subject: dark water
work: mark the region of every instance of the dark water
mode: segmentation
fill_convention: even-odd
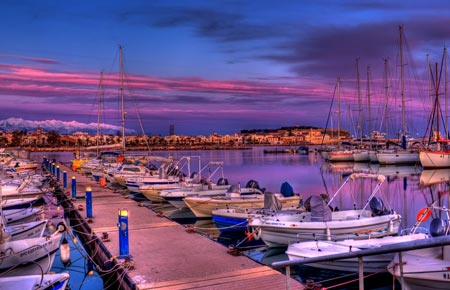
[[[314,152],[307,155],[289,154],[264,154],[262,146],[248,150],[171,151],[154,151],[154,155],[167,157],[172,156],[177,159],[183,156],[198,156],[203,164],[212,161],[224,161],[224,174],[231,184],[239,183],[244,186],[249,180],[256,180],[262,188],[274,192],[279,192],[283,182],[288,182],[293,188],[295,193],[300,194],[304,199],[311,195],[326,193],[332,195],[352,172],[378,173],[386,176],[386,180],[381,188],[382,197],[386,205],[402,215],[401,229],[411,228],[416,222],[416,215],[420,209],[434,202],[448,207],[448,182],[441,182],[450,180],[450,170],[442,170],[423,171],[420,166],[388,166],[370,165],[366,163],[341,163],[329,164],[323,161],[319,153]],[[194,225],[199,232],[225,245],[238,245],[242,253],[263,264],[269,265],[273,262],[288,259],[282,249],[267,249],[260,243],[254,241],[250,243],[244,242],[245,234],[230,236],[221,235],[211,220],[196,220],[183,215],[175,220],[186,225]],[[344,284],[348,281],[357,279],[357,275],[347,276],[338,280],[336,278],[349,274],[322,270],[310,267],[303,266],[293,268],[291,273],[303,282],[310,279],[321,283],[331,289],[358,289],[358,283]],[[345,192],[337,197],[333,205],[341,209],[349,209],[355,206],[359,207],[364,204],[376,183],[372,181],[365,181],[349,186]],[[376,275],[366,279],[365,289],[393,289],[394,282],[388,273]],[[31,157],[40,162],[44,156],[62,162],[69,162],[73,155],[72,151],[63,153],[36,153]],[[173,212],[173,208],[154,204],[154,209],[160,211]],[[431,219],[425,222],[421,226],[427,229]],[[190,171],[198,171],[194,161]]]

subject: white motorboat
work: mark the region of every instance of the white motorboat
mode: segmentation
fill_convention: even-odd
[[[57,230],[49,236],[11,241],[3,241],[0,245],[0,277],[10,276],[35,275],[45,274],[48,273],[52,266],[57,251],[60,245],[62,234],[66,229],[65,225],[62,223],[58,225]]]
[[[265,215],[275,215],[287,212],[298,213],[306,210],[303,206],[298,205],[282,209],[281,203],[274,193],[265,191],[264,194],[264,208],[242,208],[238,207],[228,208],[221,208],[212,210],[212,218],[216,226],[221,233],[234,232],[243,232],[248,230],[248,220],[257,217]],[[282,191],[281,194],[288,196],[293,195]]]
[[[212,212],[214,209],[229,208],[264,208],[264,193],[257,187],[246,187],[245,193],[237,186],[235,185],[230,187],[225,196],[213,197],[186,197],[184,200],[185,203],[197,218],[212,217]],[[285,197],[278,193],[275,195],[281,204],[282,208],[294,207],[298,205],[300,200],[300,196]]]
[[[23,197],[21,198],[11,199],[1,200],[1,208],[4,210],[17,208],[28,207],[39,200],[39,198],[34,197],[28,198],[30,197],[25,198]]]
[[[6,236],[10,236],[11,241],[30,238],[42,237],[48,223],[48,220],[40,220],[38,221],[18,224],[16,225],[5,226],[5,222],[3,221],[1,223],[1,235]],[[3,216],[2,219],[3,220]]]
[[[301,242],[294,243],[289,245],[286,252],[290,260],[318,257],[368,249],[374,249],[382,246],[428,238],[428,235],[423,233],[417,233],[413,234],[408,234],[400,236],[388,236],[380,238],[372,238],[359,240],[357,239],[351,239],[339,241],[325,241],[321,240]],[[331,260],[308,264],[308,265],[319,268],[339,271],[358,272],[359,270],[358,258],[350,258],[352,259]],[[368,256],[363,258],[363,262],[364,272],[369,273],[375,273],[385,271],[387,266],[393,260],[394,253],[386,254]]]
[[[3,184],[1,187],[2,200],[24,198],[39,198],[43,197],[46,191],[36,186],[31,184],[32,179],[23,180],[21,184],[11,183]]]
[[[44,210],[42,208],[38,207],[27,207],[29,208],[10,209],[4,210],[3,209],[1,214],[5,217],[6,225],[13,225],[21,223],[25,223],[39,220],[39,217],[44,214]]]
[[[65,290],[67,286],[70,277],[69,273],[60,273],[58,274],[32,275],[24,276],[4,277],[0,277],[0,290],[61,290]]]
[[[450,289],[450,246],[446,245],[420,249],[397,253],[394,258],[388,266],[388,270],[402,285],[402,289],[411,290],[446,289]],[[444,213],[447,219],[435,218],[430,222],[430,233],[431,237],[437,237],[444,236],[450,238],[450,227],[448,223],[450,209],[438,207],[432,205],[430,208],[423,208],[417,215],[417,220],[424,221],[429,218],[433,209],[437,209]]]
[[[226,193],[230,186],[229,184],[222,185],[220,184],[206,184],[208,185],[196,186],[187,186],[179,188],[163,190],[159,192],[159,196],[177,208],[180,209],[186,208],[186,204],[184,202],[184,198],[193,196],[198,197],[210,197],[225,196]]]
[[[381,199],[375,196],[385,179],[385,176],[380,175],[357,173],[353,173],[341,186],[336,192],[327,204],[322,197],[314,196],[310,197],[310,211],[293,213],[282,213],[271,216],[263,216],[252,218],[248,225],[252,227],[255,238],[260,238],[269,246],[285,246],[301,240],[315,240],[313,239],[325,240],[363,239],[393,235],[397,234],[401,220],[401,216],[395,212],[386,208]],[[337,194],[341,192],[345,185],[358,178],[369,178],[377,180],[377,184],[371,194],[363,208],[359,210],[354,209],[338,211],[331,211],[330,206]]]

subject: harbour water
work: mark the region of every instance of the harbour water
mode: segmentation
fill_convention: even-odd
[[[307,155],[291,154],[264,154],[264,147],[256,147],[248,150],[167,151],[153,151],[154,155],[166,157],[172,156],[177,159],[183,156],[198,156],[203,164],[212,161],[223,161],[224,175],[232,185],[239,183],[242,187],[250,180],[256,180],[262,188],[274,192],[279,192],[282,182],[288,182],[293,188],[295,193],[300,195],[304,199],[311,195],[318,195],[324,193],[332,195],[349,175],[353,172],[361,172],[382,174],[386,176],[386,180],[382,186],[381,191],[386,205],[402,215],[401,229],[411,228],[416,222],[416,215],[420,209],[436,201],[441,205],[448,207],[447,183],[443,182],[449,180],[450,170],[441,170],[423,171],[420,166],[382,166],[364,163],[339,163],[329,164],[323,161],[319,153],[313,151]],[[286,260],[287,256],[280,249],[267,249],[260,243],[254,241],[250,243],[242,242],[245,236],[221,236],[211,220],[198,220],[190,218],[179,218],[180,223],[194,226],[197,231],[226,246],[232,244],[241,246],[241,252],[251,258],[268,265],[275,261]],[[358,289],[358,283],[344,284],[348,281],[358,279],[356,275],[342,277],[339,281],[335,278],[344,274],[304,266],[293,269],[293,273],[303,282],[310,279],[321,283],[329,289]],[[349,209],[365,203],[368,193],[375,183],[367,182],[350,189],[350,192],[338,198],[333,206],[343,209]],[[393,289],[396,284],[388,273],[383,273],[366,279],[367,289]],[[33,153],[32,159],[42,161],[43,157],[69,163],[73,156],[73,152],[61,152],[47,153]],[[99,289],[99,284],[87,283],[90,278],[82,275],[78,278],[71,279],[72,289]],[[159,205],[152,205],[154,210],[169,211],[172,209]],[[420,226],[428,228],[430,220]],[[84,284],[89,288],[81,288],[80,284]],[[192,171],[198,171],[193,164]]]

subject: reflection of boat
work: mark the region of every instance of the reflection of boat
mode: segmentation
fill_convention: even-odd
[[[385,176],[371,174],[353,173],[341,186],[327,203],[319,196],[311,196],[310,205],[310,211],[304,212],[284,214],[277,214],[272,217],[266,216],[260,217],[256,217],[248,223],[252,227],[255,238],[261,238],[268,246],[286,245],[301,239],[311,240],[315,239],[328,240],[340,240],[353,238],[358,239],[362,239],[392,235],[397,234],[401,219],[401,216],[394,211],[386,209],[381,199],[375,196],[385,179]],[[331,211],[329,206],[334,199],[350,181],[358,178],[373,179],[377,179],[377,184],[372,191],[364,207],[359,210],[354,209],[338,211]]]
[[[422,170],[422,166],[408,165],[379,165],[381,166],[376,166],[372,167],[373,172],[379,174],[389,177],[393,177],[395,176],[400,177],[417,175],[421,174]]]
[[[450,182],[450,169],[424,169],[421,174],[420,179],[420,185],[422,186],[426,186],[430,185],[443,183]]]
[[[318,257],[362,250],[367,249],[372,249],[392,244],[413,241],[419,239],[429,238],[427,234],[418,233],[399,236],[391,236],[375,239],[371,239],[357,240],[353,239],[338,241],[311,241],[294,243],[288,246],[286,253],[290,260],[297,259],[301,259]],[[331,260],[309,264],[312,266],[320,268],[341,271],[358,272],[358,258],[353,258],[349,259]],[[371,273],[379,272],[384,270],[394,257],[394,253],[384,254],[364,257],[364,272]]]

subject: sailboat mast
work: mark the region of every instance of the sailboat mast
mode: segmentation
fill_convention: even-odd
[[[388,81],[388,61],[386,58],[384,61],[384,73],[385,91],[385,129],[386,137],[387,139],[389,135],[388,133],[389,127],[388,120],[389,122],[388,101],[389,90]]]
[[[437,126],[437,149],[439,152],[440,148],[440,110],[439,99],[439,95],[438,91],[439,91],[438,85],[439,87],[438,72],[438,63],[436,63],[435,66],[435,102],[436,114],[437,122],[436,120]]]
[[[360,145],[362,145],[362,137],[363,133],[362,122],[362,104],[360,88],[360,81],[359,62],[359,58],[356,59],[357,73],[357,91],[358,97],[359,115],[359,122],[358,126],[359,126]]]
[[[98,112],[97,133],[96,143],[97,147],[97,157],[99,157],[100,153],[100,148],[99,150],[100,142],[100,124],[101,120],[100,117],[101,111],[101,107],[103,100],[104,95],[103,86],[103,76],[104,78],[103,71],[102,71],[100,75],[99,88],[98,107]]]
[[[406,134],[405,106],[404,87],[404,64],[403,45],[403,26],[401,25],[399,26],[400,38],[400,50],[401,70],[401,92],[402,112],[402,135]]]
[[[123,76],[124,72],[123,65],[123,61],[122,46],[119,46],[120,56],[120,83],[121,103],[121,114],[122,134],[122,148],[124,152],[126,147],[125,132],[125,120],[124,101],[124,78]]]
[[[338,107],[338,143],[340,146],[341,139],[340,134],[341,122],[341,118],[340,101],[340,77],[338,77],[337,80],[337,89],[338,101],[337,99]]]
[[[448,69],[447,50],[445,46],[444,48],[444,63],[445,83],[445,135],[446,133],[445,139],[449,139],[449,137],[448,132],[449,134],[448,125],[449,118],[448,111]]]
[[[373,132],[372,125],[371,108],[371,104],[370,87],[370,66],[367,66],[367,92],[368,110],[368,117],[369,131],[370,137]]]

